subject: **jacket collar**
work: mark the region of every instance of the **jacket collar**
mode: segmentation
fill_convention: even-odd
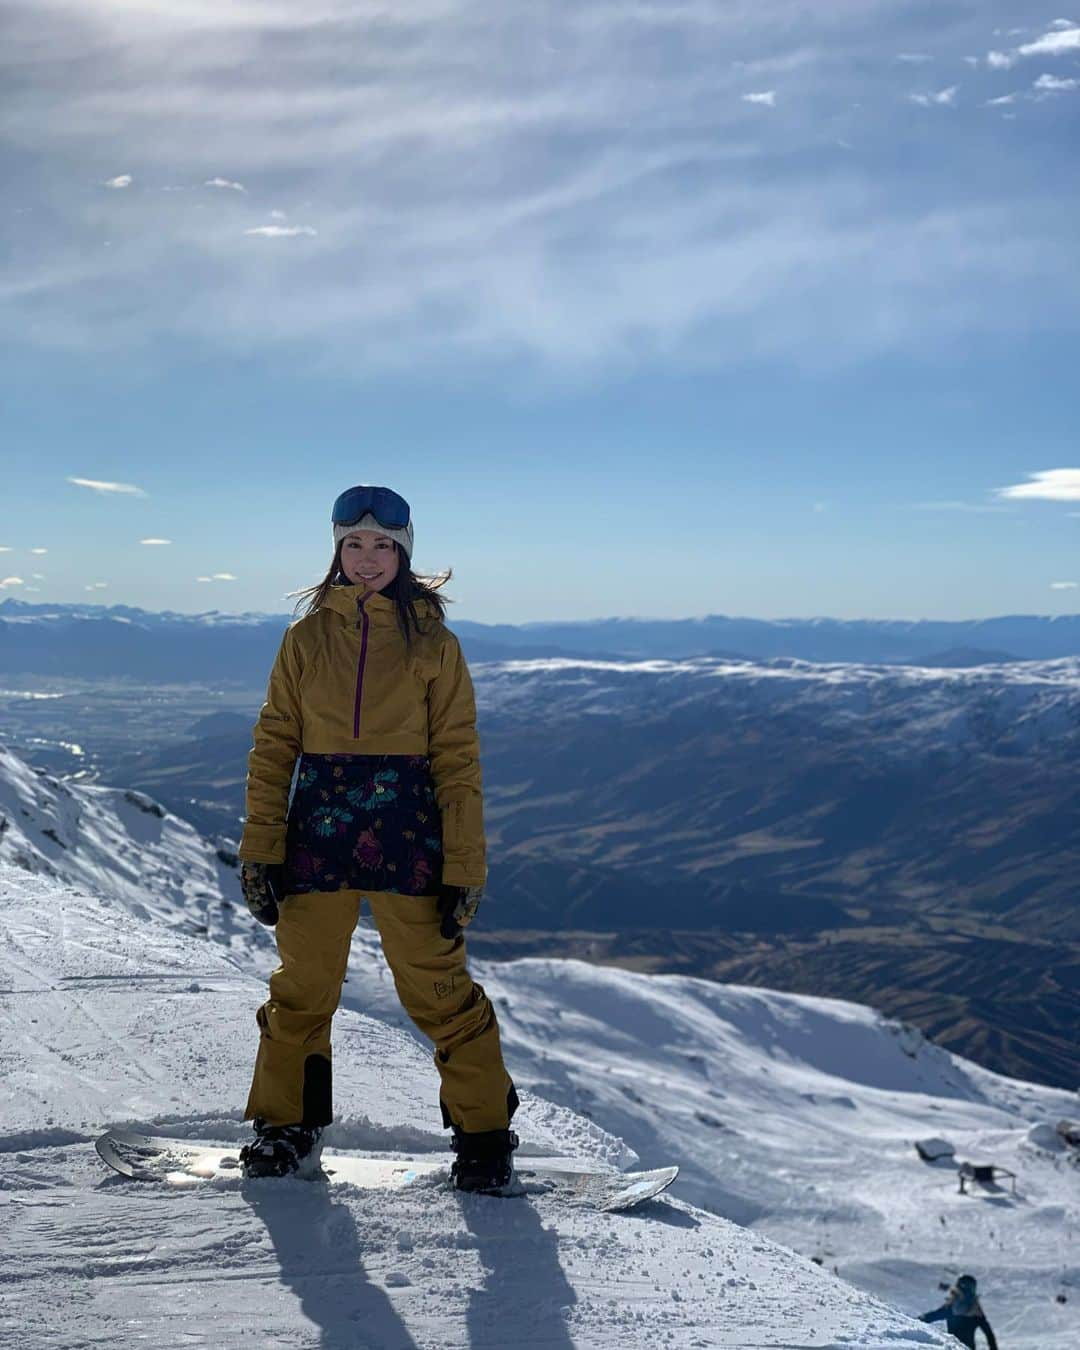
[[[355,622],[360,612],[358,602],[365,593],[363,586],[353,584],[331,585],[320,608],[329,608]],[[368,591],[363,609],[371,618],[382,619],[395,617],[395,606],[393,600],[378,591]],[[431,615],[431,608],[425,600],[417,600],[416,605],[417,614],[422,619]]]

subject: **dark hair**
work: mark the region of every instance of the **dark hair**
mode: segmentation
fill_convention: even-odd
[[[418,600],[427,601],[434,611],[437,621],[445,622],[447,603],[453,603],[450,598],[441,594],[441,589],[452,576],[452,569],[434,576],[418,575],[412,571],[410,561],[397,541],[393,541],[399,560],[399,567],[396,576],[381,592],[394,602],[397,620],[408,647],[414,636],[425,631],[414,604]],[[323,604],[331,587],[336,584],[350,584],[341,567],[342,540],[337,544],[332,561],[323,579],[314,585],[287,594],[298,597],[293,612],[303,606],[302,618],[314,612]]]

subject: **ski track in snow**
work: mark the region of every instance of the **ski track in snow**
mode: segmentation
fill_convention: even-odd
[[[549,1193],[509,1200],[457,1195],[443,1174],[403,1191],[384,1193],[298,1180],[246,1182],[231,1178],[183,1189],[130,1181],[104,1169],[90,1140],[110,1123],[230,1142],[247,1134],[239,1119],[255,1045],[254,1011],[265,989],[225,948],[135,916],[123,908],[0,863],[0,969],[16,950],[31,988],[5,987],[0,1000],[0,1216],[7,1255],[0,1273],[0,1341],[28,1350],[134,1346],[374,1347],[378,1350],[535,1347],[792,1347],[879,1350],[947,1344],[946,1338],[755,1232],[673,1197],[622,1215],[601,1215]],[[444,1154],[430,1054],[402,1030],[352,1009],[343,1009],[336,1025],[336,1094],[340,1118],[327,1136],[330,1147]],[[564,1106],[525,1090],[517,1124],[525,1153],[567,1153],[625,1166],[636,1157],[618,1138]]]

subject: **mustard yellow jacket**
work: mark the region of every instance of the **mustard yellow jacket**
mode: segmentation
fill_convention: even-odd
[[[487,875],[476,708],[472,681],[458,641],[424,600],[415,604],[426,632],[414,638],[408,654],[391,599],[354,585],[333,586],[321,607],[287,628],[270,676],[266,698],[253,731],[253,746],[248,758],[246,821],[239,850],[243,861],[284,862],[289,788],[299,754],[395,754],[428,756],[442,823],[444,884],[483,887]]]

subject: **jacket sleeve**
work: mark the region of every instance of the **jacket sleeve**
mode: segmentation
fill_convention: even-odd
[[[458,639],[451,633],[442,647],[440,671],[428,686],[429,759],[442,822],[444,860],[442,878],[445,885],[482,888],[486,880],[486,849],[483,816],[482,786],[474,688]]]
[[[285,858],[286,822],[289,793],[295,762],[302,749],[302,721],[299,690],[302,662],[293,630],[287,628],[271,672],[266,697],[253,731],[253,745],[248,757],[245,812],[246,819],[238,854],[243,861],[282,863]]]
[[[944,1304],[938,1308],[920,1316],[919,1320],[925,1322],[929,1323],[946,1319],[949,1312],[949,1304]]]
[[[979,1320],[977,1324],[984,1334],[986,1338],[988,1346],[988,1350],[997,1350],[997,1343],[993,1332],[984,1314],[980,1312]]]

